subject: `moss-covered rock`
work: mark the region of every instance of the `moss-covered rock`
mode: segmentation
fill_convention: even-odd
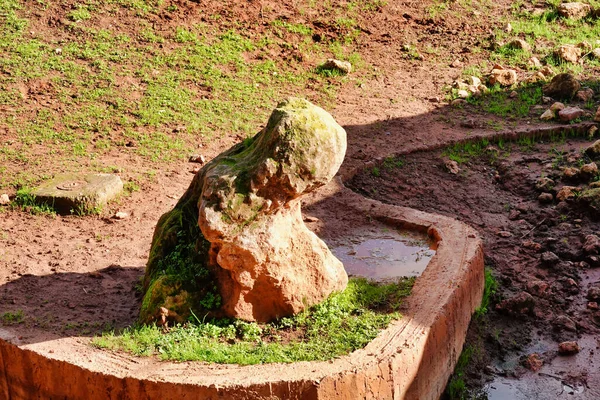
[[[328,113],[305,100],[292,98],[279,104],[272,114],[266,127],[255,136],[234,146],[204,166],[195,177],[189,188],[172,211],[162,216],[156,227],[144,282],[144,299],[140,318],[147,323],[156,317],[161,306],[183,317],[193,313],[221,315],[263,321],[296,313],[326,298],[331,292],[343,289],[348,280],[342,265],[331,253],[323,242],[307,229],[302,221],[298,198],[330,181],[342,163],[346,148],[346,133]]]

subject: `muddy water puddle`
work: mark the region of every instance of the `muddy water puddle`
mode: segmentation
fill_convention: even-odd
[[[343,264],[349,276],[360,276],[379,281],[385,281],[400,277],[420,276],[435,253],[432,241],[424,234],[400,230],[384,225],[374,227],[355,232],[353,236],[340,239],[328,244],[334,254]]]
[[[594,335],[583,335],[576,339],[581,348],[581,352],[572,356],[564,356],[556,355],[546,362],[539,371],[535,372],[528,371],[517,379],[504,376],[496,376],[493,381],[486,386],[485,391],[489,400],[526,400],[559,399],[600,399],[600,364],[599,339]],[[556,351],[556,343],[538,338],[526,352],[528,354],[535,353],[542,354],[547,356]],[[518,364],[519,360],[515,358],[497,366],[501,369],[512,369],[510,364]]]

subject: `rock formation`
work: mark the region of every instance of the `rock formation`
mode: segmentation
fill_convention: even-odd
[[[266,127],[254,137],[234,146],[208,163],[198,172],[190,186],[173,210],[162,216],[156,228],[144,281],[144,298],[141,311],[141,321],[148,322],[164,316],[166,308],[170,319],[182,320],[192,313],[197,316],[228,316],[246,320],[265,321],[294,314],[325,299],[331,292],[343,290],[348,282],[342,263],[333,256],[325,244],[303,224],[299,197],[329,182],[340,167],[346,150],[346,133],[327,112],[304,100],[292,98],[279,104],[272,114]]]

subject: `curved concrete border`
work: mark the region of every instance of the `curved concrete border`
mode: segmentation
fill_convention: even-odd
[[[320,201],[332,202],[348,212],[367,214],[380,221],[401,227],[427,232],[437,243],[437,251],[423,274],[417,281],[407,302],[408,310],[402,319],[393,323],[365,348],[329,362],[309,362],[247,366],[162,362],[151,359],[129,357],[92,348],[87,343],[89,338],[60,338],[61,346],[57,348],[55,340],[17,346],[18,340],[10,338],[10,331],[0,331],[0,398],[14,400],[39,398],[48,399],[224,399],[360,399],[438,399],[443,390],[460,354],[472,312],[481,302],[484,278],[482,243],[475,230],[453,219],[405,208],[388,205],[364,198],[350,191],[337,181],[325,188]]]

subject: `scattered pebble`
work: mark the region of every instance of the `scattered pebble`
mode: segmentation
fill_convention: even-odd
[[[332,69],[337,70],[344,74],[348,74],[352,71],[352,67],[351,63],[347,61],[343,61],[335,59],[329,59],[323,64],[322,64],[321,68],[330,70]]]
[[[0,195],[0,205],[6,205],[10,204],[10,199],[8,195],[9,194],[4,194]]]
[[[580,348],[577,342],[573,341],[567,341],[559,344],[558,349],[558,353],[561,355],[571,355],[576,354],[580,352]]]
[[[195,154],[196,155],[191,155],[189,158],[189,162],[194,163],[204,164],[206,161],[205,157],[203,155],[199,155]]]
[[[118,211],[120,212],[115,213],[114,218],[116,219],[123,220],[129,218],[129,214],[126,212]]]

